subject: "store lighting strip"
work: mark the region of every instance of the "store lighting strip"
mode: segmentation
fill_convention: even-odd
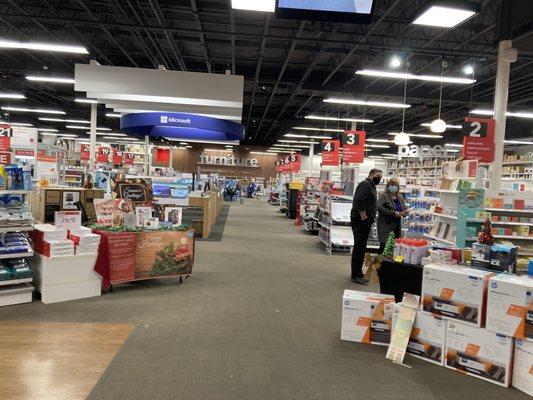
[[[74,53],[79,54],[90,54],[85,47],[79,46],[64,45],[47,43],[31,42],[14,41],[6,40],[0,40],[0,48],[23,49],[28,50],[32,50],[54,52]]]
[[[476,79],[457,77],[452,77],[433,75],[416,75],[411,73],[395,72],[378,70],[366,69],[356,71],[356,75],[359,75],[376,77],[392,79],[413,80],[418,80],[423,81],[456,84],[472,84],[476,82]]]
[[[323,100],[323,102],[328,103],[341,104],[354,105],[369,106],[376,107],[399,108],[409,108],[412,106],[409,104],[398,103],[392,102],[370,101],[352,99],[332,98],[328,98]]]
[[[4,121],[0,121],[0,124],[6,124],[12,126],[30,127],[33,127],[34,125],[30,123],[22,123],[12,122]]]
[[[115,113],[106,113],[105,116],[111,118],[121,118],[122,116],[121,114]]]
[[[317,120],[333,121],[348,122],[352,122],[369,123],[373,123],[374,121],[369,119],[353,118],[341,118],[324,116],[314,115],[309,115],[304,117],[306,118],[304,119]]]
[[[86,126],[70,125],[66,125],[66,128],[71,129],[85,130],[89,128]],[[102,127],[96,127],[96,130],[105,131],[110,131],[113,129]]]
[[[369,144],[365,144],[365,147],[374,148],[390,148],[390,146],[388,145],[379,145]]]
[[[30,81],[43,82],[53,83],[66,84],[75,84],[75,80],[71,78],[54,77],[42,76],[29,75],[25,78]]]
[[[446,124],[446,128],[449,129],[462,129],[462,125],[450,125]],[[421,126],[426,127],[431,127],[431,123],[422,123]]]
[[[367,137],[366,142],[384,143],[394,143],[394,140],[384,139],[378,139],[368,138]]]
[[[2,92],[0,92],[0,99],[24,99],[26,98],[25,95],[16,93]]]
[[[503,144],[514,144],[529,145],[533,145],[533,141],[529,141],[513,140],[504,140]]]
[[[452,28],[462,23],[470,18],[480,11],[480,6],[478,3],[466,2],[434,2],[434,4],[430,4],[412,23],[415,25],[420,25],[444,28]]]
[[[74,101],[78,103],[96,104],[97,104],[97,100],[93,99],[81,98],[76,98]]]
[[[432,139],[440,139],[444,137],[445,136],[439,135],[421,134],[407,134],[411,137],[427,138]],[[396,136],[399,133],[393,132],[389,132],[388,135]]]
[[[203,143],[208,144],[223,145],[228,144],[239,145],[239,141],[213,141],[196,139],[184,138],[165,137],[163,138],[173,142],[179,142],[186,141],[192,143]]]
[[[515,117],[522,118],[533,119],[533,113],[531,112],[511,112],[507,111],[506,114],[507,117]],[[482,115],[491,116],[494,114],[493,110],[481,109],[476,109],[470,111],[471,114]]]
[[[50,128],[37,128],[37,131],[42,132],[58,132],[58,129]]]
[[[314,145],[319,144],[319,142],[309,141],[291,140],[278,140],[279,143],[288,143],[305,144]]]
[[[302,145],[294,144],[290,143],[292,144],[275,144],[275,146],[280,147],[298,148],[302,148],[306,149],[310,147],[307,145]]]
[[[271,155],[271,153],[266,152],[254,151],[250,151],[250,154],[259,155]]]
[[[67,114],[63,111],[58,110],[42,109],[37,109],[21,107],[17,107],[5,106],[6,107],[1,107],[1,109],[6,111],[21,112],[31,112],[36,113],[51,114],[55,114],[62,115]]]
[[[234,150],[220,149],[215,149],[211,148],[209,149],[205,149],[205,151],[209,151],[222,152],[227,152],[232,153],[233,151]]]
[[[69,119],[51,118],[45,117],[41,117],[43,118],[37,118],[41,121],[56,122],[76,123],[90,123],[90,121],[88,120]]]
[[[331,136],[318,136],[308,135],[296,134],[292,134],[288,133],[290,134],[285,134],[284,137],[295,138],[320,139],[331,139]]]
[[[321,131],[326,132],[343,132],[346,130],[344,129],[330,129],[326,128],[308,127],[294,127],[291,129],[300,130]]]

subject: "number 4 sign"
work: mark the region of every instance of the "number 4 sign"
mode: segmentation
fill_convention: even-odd
[[[324,140],[321,147],[322,155],[322,166],[338,166],[340,159],[339,155],[340,145],[340,140]]]
[[[346,163],[364,163],[366,131],[345,131],[342,137],[343,151],[343,161]]]

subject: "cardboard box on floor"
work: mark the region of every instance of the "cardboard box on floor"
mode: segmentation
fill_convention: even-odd
[[[513,351],[513,338],[509,336],[503,335],[489,331],[484,328],[480,328],[464,323],[448,320],[446,336],[446,351],[445,366],[478,378],[506,387],[510,386]]]
[[[410,335],[410,339],[406,351],[413,356],[441,366],[444,366],[447,321],[443,317],[419,311],[416,315],[412,330]],[[392,331],[394,332],[395,323],[399,312],[399,305],[395,304],[392,319]]]
[[[524,392],[530,396],[533,396],[533,342],[530,342],[522,340],[516,340],[515,346],[513,372],[512,386]]]
[[[517,276],[501,274],[491,278],[489,283],[487,305],[486,328],[491,331],[515,337],[515,338],[533,340],[533,279],[527,276]]]
[[[345,290],[343,296],[343,306],[341,336],[341,340],[375,344],[387,346],[390,341],[392,309],[395,301],[394,296],[376,293]]]
[[[485,316],[484,304],[489,278],[494,274],[489,271],[485,271],[454,265],[441,265],[431,264],[425,266],[423,274],[421,310],[427,312],[443,316],[450,320],[458,320],[479,327],[483,326]]]

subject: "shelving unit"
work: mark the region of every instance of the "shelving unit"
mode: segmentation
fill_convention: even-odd
[[[317,220],[316,216],[320,202],[320,195],[319,178],[315,178],[307,177],[304,185],[304,189],[302,192],[302,200],[300,208],[300,213],[302,220],[302,229],[313,234],[317,234],[319,230],[318,220]]]

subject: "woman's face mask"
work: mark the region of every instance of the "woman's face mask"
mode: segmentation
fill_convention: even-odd
[[[388,188],[389,193],[396,193],[398,190],[398,186],[394,185],[390,185]]]

